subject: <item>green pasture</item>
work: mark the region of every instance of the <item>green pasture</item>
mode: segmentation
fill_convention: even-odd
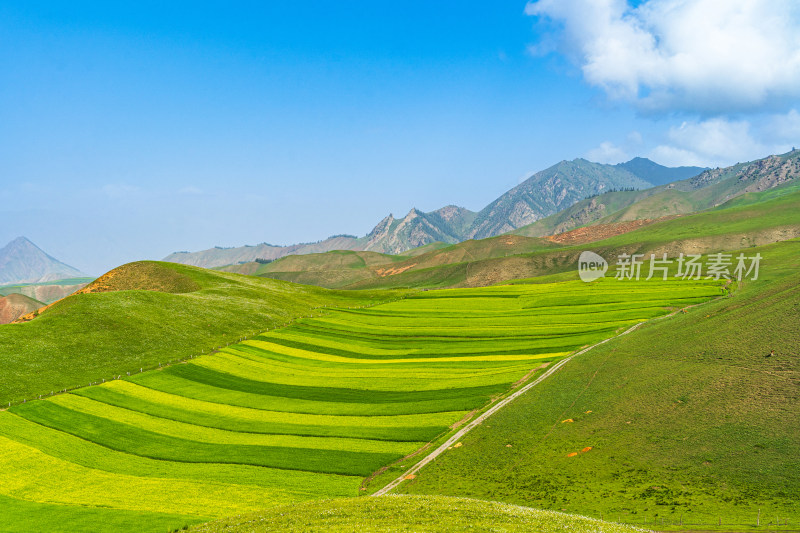
[[[469,532],[552,533],[568,531],[578,533],[632,533],[642,530],[626,526],[602,521],[598,519],[493,502],[437,496],[389,496],[378,498],[338,499],[311,502],[292,507],[284,506],[256,513],[232,517],[190,528],[193,533],[282,533],[288,531],[362,531],[390,533],[423,531],[433,533]]]
[[[87,524],[119,509],[109,528],[161,531],[206,520],[314,499],[358,496],[364,479],[447,435],[454,426],[571,351],[614,335],[642,321],[719,295],[718,282],[622,282],[607,280],[591,284],[576,282],[420,292],[375,306],[370,295],[354,293],[344,305],[324,307],[297,318],[288,326],[263,332],[211,354],[43,399],[15,405],[0,414],[0,467],[6,475],[0,487],[0,503],[12,517],[40,507],[33,529],[58,530],[62,521],[74,531],[95,530]],[[319,291],[317,304],[337,298],[323,290],[302,287],[299,291]],[[255,280],[289,290],[281,282]],[[0,519],[0,530],[16,528]],[[132,299],[140,298],[136,291],[126,291]]]
[[[213,271],[170,263],[140,262],[123,266],[124,274],[114,278],[122,288],[145,286],[153,290],[124,290],[72,295],[58,302],[36,319],[26,323],[0,325],[0,405],[27,400],[67,388],[73,388],[154,367],[162,363],[188,358],[237,341],[242,337],[284,325],[300,316],[307,316],[326,306],[358,307],[399,298],[404,293],[389,291],[353,292],[332,291],[278,281]]]
[[[577,513],[656,529],[725,530],[742,531],[761,529],[777,530],[796,529],[800,519],[800,418],[796,413],[800,375],[800,239],[745,250],[746,255],[762,254],[759,280],[744,280],[731,295],[642,326],[636,333],[613,340],[581,356],[466,436],[461,447],[447,452],[399,489],[407,493],[457,495]]]

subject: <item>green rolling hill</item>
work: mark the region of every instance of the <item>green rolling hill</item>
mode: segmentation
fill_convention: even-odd
[[[307,316],[314,308],[326,305],[360,305],[399,297],[393,292],[338,292],[266,279],[212,271],[169,263],[140,262],[123,266],[110,272],[76,294],[59,301],[29,323],[0,325],[0,364],[5,369],[0,378],[0,404],[28,399],[59,390],[84,385],[169,361],[187,358],[236,341],[241,337],[281,325],[299,316]]]
[[[3,517],[26,517],[21,523],[29,530],[55,530],[69,523],[71,531],[157,531],[264,508],[314,499],[357,496],[368,483],[394,475],[477,413],[573,351],[676,308],[706,301],[721,294],[719,282],[627,282],[535,284],[395,294],[388,292],[380,301],[370,293],[337,293],[321,289],[157,263],[132,264],[98,279],[88,290],[101,291],[69,297],[88,306],[114,296],[94,317],[112,309],[128,314],[139,305],[141,323],[144,316],[161,319],[170,334],[160,339],[205,338],[202,328],[187,318],[169,322],[179,309],[203,323],[211,318],[191,295],[208,297],[219,321],[226,316],[218,295],[223,294],[242,313],[248,297],[256,300],[247,311],[266,323],[270,317],[254,313],[285,313],[290,309],[308,314],[288,324],[221,348],[217,353],[23,403],[0,412],[0,466],[5,474],[0,489]],[[58,311],[62,321],[85,322],[86,308],[57,305],[22,327],[48,324],[47,315]],[[118,340],[113,349],[102,352],[114,365],[127,362]],[[77,365],[88,352],[62,348],[59,357]],[[0,517],[0,530],[12,530],[19,525]],[[24,330],[2,326],[7,339]],[[132,328],[127,343],[144,330]],[[15,377],[4,375],[4,386]],[[160,299],[160,294],[182,299]]]
[[[800,499],[800,471],[797,460],[800,443],[800,420],[795,414],[800,376],[800,239],[744,250],[764,255],[759,280],[746,282],[731,296],[652,324],[584,354],[463,439],[463,447],[443,455],[400,488],[407,493],[459,495],[604,517],[657,528],[659,519],[674,527],[681,521],[690,529],[704,529],[719,523],[735,531],[754,526],[761,511],[761,526],[799,520],[797,503]]]
[[[626,533],[640,530],[627,526],[600,521],[596,519],[493,502],[435,496],[395,496],[380,498],[338,499],[313,502],[230,518],[190,528],[191,533],[260,533],[294,531],[335,531],[414,532],[445,533],[466,531],[473,532],[527,532],[552,533],[564,531],[601,531],[609,533]]]
[[[749,530],[763,511],[762,528],[800,520],[797,404],[800,381],[800,292],[800,154],[796,152],[708,172],[651,190],[606,193],[583,201],[538,226],[566,230],[592,202],[603,208],[570,231],[544,236],[509,234],[451,244],[436,241],[398,255],[352,250],[292,256],[207,270],[173,263],[139,262],[121,266],[20,324],[0,325],[0,401],[8,406],[0,411],[0,531],[162,531],[195,525],[198,531],[284,530],[304,527],[387,530],[531,530],[632,530],[595,517],[656,529]],[[617,281],[613,262],[618,254],[706,254],[721,252],[763,255],[759,279],[728,283],[714,280]],[[645,322],[641,328],[580,355],[463,436],[452,437],[466,424],[570,355]],[[465,231],[485,218],[454,208],[411,217],[447,241],[443,219]],[[607,279],[589,284],[578,281],[575,265],[580,252],[591,249],[612,262]],[[461,440],[410,477],[408,470],[451,437]],[[402,496],[363,498],[399,478]],[[415,226],[389,221],[386,233],[410,238]]]

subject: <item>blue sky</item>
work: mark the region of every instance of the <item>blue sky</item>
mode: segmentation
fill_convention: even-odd
[[[694,17],[707,25],[708,10],[738,3],[697,0],[695,13],[675,13],[675,0],[627,3],[614,0],[544,0],[537,2],[406,2],[390,5],[368,1],[328,2],[135,2],[123,7],[99,2],[3,2],[0,6],[0,204],[3,214],[0,242],[25,234],[49,253],[93,275],[130,260],[160,258],[173,251],[268,242],[278,244],[313,241],[338,233],[366,234],[388,212],[400,217],[413,207],[428,211],[452,203],[477,210],[531,174],[561,160],[579,157],[614,163],[642,154],[664,164],[722,165],[765,155],[800,143],[798,103],[797,13],[791,2],[772,0],[761,7],[788,22],[776,31],[772,19],[746,23],[743,11],[721,13],[714,41],[686,42],[676,21]],[[752,58],[726,60],[726,34],[742,35],[743,24],[758,45]],[[777,67],[767,72],[745,70],[762,66],[766,54]],[[670,60],[690,54],[694,64]],[[760,75],[765,83],[746,81]]]

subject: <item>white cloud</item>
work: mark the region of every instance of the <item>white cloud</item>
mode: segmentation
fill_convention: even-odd
[[[631,154],[640,154],[644,140],[640,132],[636,131],[631,131],[622,143],[618,144],[611,141],[604,141],[597,147],[587,152],[584,156],[591,161],[609,164],[615,164],[629,160],[633,157]]]
[[[600,163],[613,164],[619,163],[630,159],[627,152],[623,148],[616,145],[609,141],[606,141],[601,143],[598,147],[591,150],[586,154],[586,158],[591,161]]]
[[[768,129],[771,136],[780,141],[791,143],[795,146],[800,146],[800,114],[793,108],[787,115],[779,115],[772,118]]]
[[[537,0],[525,6],[528,14],[560,24],[563,29],[561,47],[581,68],[587,82],[602,89],[613,99],[629,101],[644,111],[689,111],[710,114],[777,109],[800,96],[800,3],[795,0],[650,0],[632,9],[625,0]],[[532,45],[533,50],[547,50],[550,36],[545,34],[541,45]]]
[[[643,142],[643,138],[640,132],[636,131],[633,131],[628,134],[627,138],[627,142],[629,145],[640,146]]]
[[[690,165],[715,167],[763,157],[770,153],[770,147],[765,146],[756,140],[751,133],[751,124],[747,121],[731,121],[719,118],[697,122],[683,122],[680,126],[670,128],[667,135],[667,142],[658,146],[651,152],[650,157],[662,164],[673,166]]]
[[[725,165],[712,164],[707,160],[690,150],[675,147],[668,145],[659,145],[646,156],[653,161],[662,165],[670,167],[688,166],[709,167],[723,166]]]
[[[691,165],[715,167],[762,158],[768,155],[788,152],[793,147],[800,146],[800,115],[795,109],[786,114],[755,117],[755,121],[716,118],[699,121],[686,121],[669,129],[662,143],[651,150],[648,157],[662,164],[670,166]]]

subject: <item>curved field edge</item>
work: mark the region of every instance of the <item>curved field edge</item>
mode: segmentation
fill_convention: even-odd
[[[16,406],[0,415],[0,424],[6,437],[0,458],[12,484],[0,487],[8,496],[35,501],[169,513],[221,516],[317,498],[357,495],[362,478],[418,449],[421,441],[352,439],[356,435],[331,437],[297,435],[298,427],[283,426],[280,432],[251,431],[259,421],[312,422],[335,430],[355,422],[368,432],[370,427],[400,427],[433,421],[422,443],[464,419],[465,412],[479,410],[539,369],[543,359],[537,354],[528,355],[529,362],[506,362],[497,351],[524,352],[538,335],[552,342],[566,332],[554,336],[546,330],[572,317],[561,308],[539,314],[530,308],[549,302],[544,291],[612,295],[616,300],[624,287],[610,281],[590,286],[577,282],[551,286],[509,287],[429,293],[357,312],[329,309],[301,319],[291,326],[259,335],[259,339],[305,338],[305,349],[285,349],[248,340],[221,353],[52,398]],[[657,283],[628,288],[628,298],[642,307],[642,320],[648,318],[654,305],[665,307],[714,294],[706,284],[665,291]],[[305,357],[316,350],[334,351],[343,359],[342,342],[371,358],[350,358],[347,363]],[[473,338],[472,325],[485,323],[487,311],[497,316],[498,334]],[[414,355],[455,352],[475,361],[425,360]],[[461,321],[444,320],[431,336],[431,322],[441,315],[451,316],[466,310]],[[372,384],[353,382],[354,372],[374,373]],[[353,333],[345,340],[343,328],[331,329],[331,319],[341,325],[346,317]],[[69,481],[72,490],[64,491],[49,481],[54,476]],[[419,384],[407,390],[409,373],[419,372]],[[611,331],[604,326],[589,335],[599,340]],[[623,327],[634,318],[627,316],[613,325]],[[246,378],[256,368],[264,379]],[[204,360],[217,359],[221,365],[200,364]],[[302,431],[320,433],[324,430],[306,426]],[[470,356],[464,353],[465,343],[472,345]],[[353,417],[358,414],[366,422],[360,425]],[[570,309],[580,312],[578,299]],[[397,335],[398,325],[409,333]],[[584,336],[572,331],[581,344]],[[313,476],[319,486],[309,486]]]
[[[175,530],[204,521],[196,516],[184,516],[180,514],[156,513],[115,509],[98,507],[90,508],[47,503],[41,503],[15,499],[0,495],[0,509],[3,519],[0,529],[3,533],[29,533],[35,531],[63,531],[90,530],[97,533],[116,533],[130,527],[135,522],[142,530],[167,531]]]
[[[35,319],[24,323],[0,325],[0,367],[5,369],[0,375],[0,405],[34,398],[67,388],[73,388],[150,368],[199,355],[249,336],[290,323],[297,318],[312,315],[319,308],[338,306],[346,308],[368,306],[402,297],[406,293],[393,291],[336,291],[170,263],[144,261],[119,267],[84,289],[84,293],[72,295],[54,304]],[[141,287],[148,290],[129,290],[134,287]]]
[[[560,372],[467,436],[459,450],[449,451],[400,488],[406,493],[463,495],[620,518],[638,525],[655,518],[697,529],[736,529],[755,527],[760,513],[762,527],[798,522],[800,431],[796,410],[800,371],[800,276],[800,241],[794,240],[747,251],[764,255],[760,280],[744,282],[731,298],[724,298],[666,320],[645,325],[633,335],[613,341],[573,361]]]
[[[481,500],[436,496],[384,496],[316,501],[297,505],[279,507],[256,513],[228,518],[192,527],[188,531],[196,533],[260,533],[294,531],[431,532],[526,532],[551,533],[567,531],[601,533],[631,533],[644,530],[587,517]]]

